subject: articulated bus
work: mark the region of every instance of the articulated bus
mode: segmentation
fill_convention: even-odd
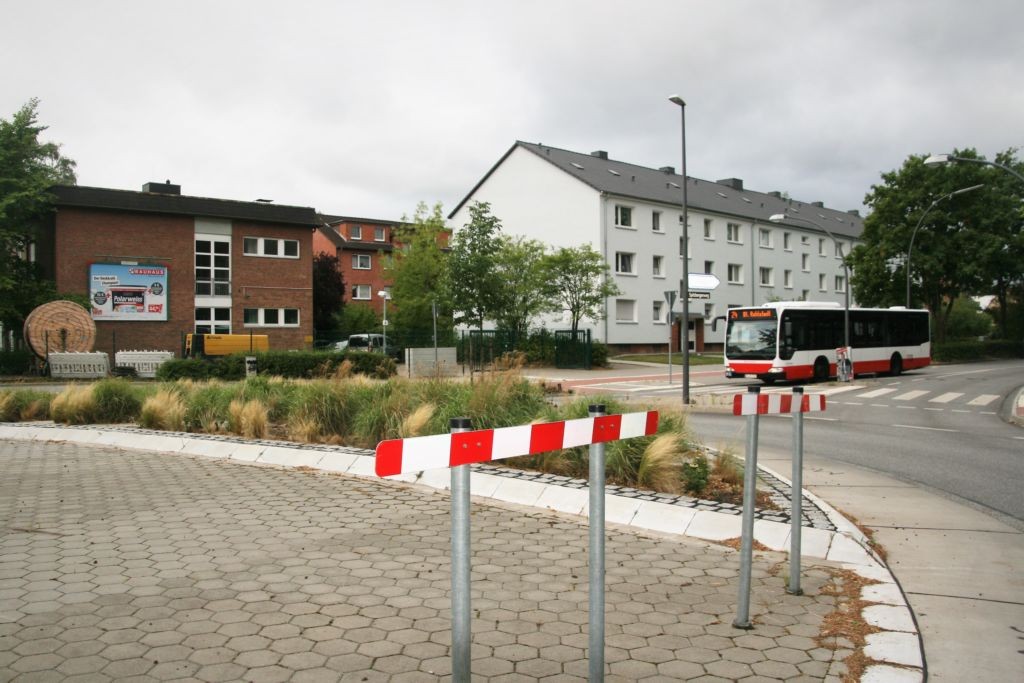
[[[755,377],[767,384],[780,380],[805,380],[824,381],[837,375],[837,352],[844,344],[844,309],[834,302],[783,301],[769,303],[759,307],[732,308],[728,310],[725,344],[726,377]],[[849,333],[853,374],[882,373],[898,375],[904,370],[920,368],[931,364],[929,311],[895,307],[887,309],[854,308],[849,311]]]

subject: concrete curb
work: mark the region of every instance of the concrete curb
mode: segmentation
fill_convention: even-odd
[[[819,497],[804,491],[827,515],[838,531],[808,528],[802,530],[803,556],[837,562],[844,568],[877,582],[862,589],[862,599],[873,604],[864,611],[866,621],[881,630],[869,636],[865,654],[877,663],[867,668],[863,680],[877,682],[923,681],[923,662],[919,631],[899,584],[885,563],[870,549],[867,538],[857,527]],[[251,464],[285,467],[303,467],[376,479],[373,451],[351,448],[320,449],[286,442],[255,441],[221,438],[212,439],[184,433],[151,434],[97,429],[11,423],[0,425],[0,439],[71,442],[230,460]],[[742,517],[606,494],[606,521],[646,531],[687,536],[713,542],[740,537]],[[470,477],[473,496],[582,516],[589,514],[588,491],[494,475],[474,469]],[[774,551],[789,551],[790,524],[755,519],[754,539]],[[446,491],[450,485],[449,471],[438,469],[387,478]],[[791,485],[789,479],[759,464],[759,469]]]

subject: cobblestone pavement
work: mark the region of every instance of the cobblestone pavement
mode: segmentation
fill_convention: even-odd
[[[194,458],[57,443],[0,441],[0,681],[198,680],[203,681],[428,681],[449,678],[449,501],[448,494],[395,483]],[[821,565],[804,568],[804,596],[786,595],[784,555],[757,553],[750,610],[756,626],[751,632],[733,629],[738,557],[732,550],[684,538],[656,537],[610,527],[607,544],[607,663],[610,680],[837,680],[849,651],[820,648],[814,639],[835,600],[819,592],[830,576]],[[531,509],[473,503],[473,680],[585,681],[587,673],[587,529],[583,520]]]

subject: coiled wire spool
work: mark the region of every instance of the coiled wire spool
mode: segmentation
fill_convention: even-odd
[[[89,312],[77,303],[65,300],[61,300],[44,304],[34,309],[27,317],[24,326],[24,338],[30,349],[40,358],[45,360],[47,352],[88,352],[93,350],[96,338],[96,326]]]

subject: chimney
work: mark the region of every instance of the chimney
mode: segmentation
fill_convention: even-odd
[[[739,191],[743,191],[743,183],[742,179],[736,178],[727,178],[725,179],[720,179],[716,181],[719,184],[725,185],[735,190]]]
[[[846,213],[860,218],[860,214],[858,209],[850,209],[852,210],[847,210]]]
[[[779,199],[782,199],[782,192],[780,191],[771,191],[767,193],[768,195]]]
[[[169,180],[163,183],[157,182],[148,182],[143,185],[142,192],[151,193],[171,195],[181,195],[181,186],[179,185],[171,184]]]
[[[824,208],[824,203],[820,201],[814,201],[816,202],[811,202],[811,206],[814,206],[820,208]]]
[[[675,173],[675,168],[672,166],[664,166],[657,169],[660,171],[666,174],[671,175]]]
[[[602,159],[606,160],[608,159],[608,155],[607,151],[601,150],[597,150],[592,152],[591,151],[591,156]]]

